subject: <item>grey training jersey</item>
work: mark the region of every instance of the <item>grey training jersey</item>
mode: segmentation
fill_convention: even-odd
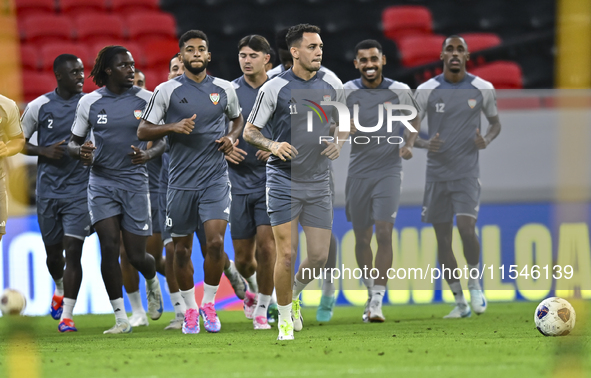
[[[89,184],[102,187],[110,186],[133,192],[148,193],[148,176],[145,164],[132,165],[131,158],[128,154],[133,151],[131,145],[145,150],[147,143],[138,140],[137,132],[142,113],[152,93],[135,86],[119,95],[114,94],[105,87],[100,88],[82,98],[79,102],[74,123],[72,127],[72,133],[77,136],[85,138],[90,130],[95,141],[94,159],[90,174]]]
[[[337,101],[345,104],[345,98],[342,83],[335,75],[319,71],[310,80],[306,81],[296,76],[291,69],[265,83],[259,91],[254,107],[249,117],[248,122],[261,129],[268,124],[274,141],[291,143],[297,150],[298,154],[293,160],[284,162],[275,155],[271,155],[267,163],[267,187],[280,187],[285,185],[285,178],[293,182],[308,183],[328,181],[330,163],[328,158],[320,153],[325,149],[326,145],[320,143],[320,136],[329,136],[331,119],[338,120],[335,108],[330,106],[318,107],[322,101]],[[312,120],[312,132],[308,132],[308,119]],[[308,111],[313,114],[308,117]]]
[[[256,154],[259,149],[243,140],[242,132],[239,137],[239,142],[238,147],[247,152],[245,159],[238,164],[229,163],[229,176],[232,186],[232,193],[237,194],[246,194],[264,191],[266,183],[266,163],[257,159]],[[252,88],[245,80],[243,75],[232,82],[239,100],[243,117],[246,120],[251,112],[260,88]],[[261,131],[265,137],[270,138],[271,135],[269,127],[264,127]]]
[[[429,138],[433,137],[438,133],[443,143],[439,152],[428,152],[428,159],[426,181],[447,181],[465,178],[479,178],[479,151],[475,143],[477,128],[483,136],[486,131],[481,129],[481,111],[487,117],[497,116],[496,95],[492,84],[467,72],[463,80],[455,84],[447,82],[441,74],[420,85],[415,94],[415,98],[419,106],[419,113],[422,120],[427,115]]]
[[[230,119],[234,119],[240,116],[240,106],[234,88],[230,82],[208,75],[200,84],[182,75],[161,84],[156,88],[142,118],[156,125],[162,122],[166,124],[178,122],[186,118],[190,118],[195,114],[195,127],[189,135],[173,133],[169,134],[170,156],[169,187],[178,190],[201,190],[220,182],[228,182],[227,164],[223,152],[218,151],[220,145],[215,142],[225,135],[226,125],[226,116]]]
[[[66,100],[59,96],[55,90],[39,97],[28,104],[21,118],[25,138],[29,139],[37,131],[37,145],[43,147],[49,146],[62,141],[66,141],[61,145],[65,148],[70,138],[72,124],[73,124],[77,105],[84,94],[78,94]],[[77,198],[86,197],[89,177],[90,168],[83,165],[81,161],[70,157],[66,151],[59,160],[49,159],[43,156],[38,156],[37,179],[37,196],[41,198]]]
[[[352,118],[354,114],[354,104],[358,105],[359,113],[358,117],[360,125],[366,127],[377,126],[379,117],[378,106],[383,104],[382,127],[374,132],[366,132],[358,131],[352,135],[352,140],[359,140],[360,143],[352,143],[351,148],[348,177],[361,178],[369,178],[400,175],[402,168],[401,159],[399,155],[399,145],[389,143],[388,139],[393,143],[397,143],[401,139],[389,137],[402,136],[404,126],[399,122],[394,122],[390,134],[387,127],[386,104],[400,104],[409,105],[417,108],[410,89],[407,85],[384,77],[382,83],[375,89],[369,89],[362,84],[362,80],[359,78],[343,84],[347,98],[347,105]]]

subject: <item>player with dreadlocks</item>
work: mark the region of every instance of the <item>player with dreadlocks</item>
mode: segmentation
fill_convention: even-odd
[[[146,241],[152,230],[146,161],[161,155],[166,145],[162,139],[155,140],[152,148],[146,150],[146,143],[137,139],[137,130],[143,110],[152,93],[133,85],[135,73],[134,61],[130,52],[122,46],[107,46],[99,52],[90,76],[99,88],[81,99],[78,106],[68,147],[70,155],[91,166],[88,190],[88,205],[92,224],[98,235],[101,247],[101,270],[104,283],[116,317],[116,325],[104,333],[130,333],[132,329],[126,314],[122,294],[122,276],[119,264],[119,246],[121,237],[130,262],[146,279],[148,302],[148,313],[153,320],[160,318],[163,309],[160,285],[156,275],[154,258],[146,252]],[[90,141],[84,142],[91,129],[96,145]]]

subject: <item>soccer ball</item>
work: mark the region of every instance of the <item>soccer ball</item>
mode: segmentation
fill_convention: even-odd
[[[3,291],[0,297],[0,310],[4,316],[11,315],[20,315],[24,310],[26,306],[26,299],[24,295],[18,291],[13,289],[8,288]]]
[[[542,301],[538,306],[534,315],[534,319],[537,329],[545,336],[564,336],[569,334],[575,326],[576,315],[575,311],[569,302],[564,299],[557,297],[551,297]]]

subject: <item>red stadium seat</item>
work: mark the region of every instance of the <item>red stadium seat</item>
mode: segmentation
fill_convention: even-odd
[[[85,71],[85,79],[83,87],[83,92],[85,93],[89,93],[99,88],[93,83],[92,78],[89,78],[89,76],[90,72],[86,73]]]
[[[106,39],[123,39],[124,35],[124,27],[123,21],[118,15],[100,14],[89,14],[76,17],[77,36],[79,41],[86,43],[92,43]]]
[[[179,52],[178,43],[175,41],[158,40],[144,45],[144,61],[146,68],[157,68],[163,70],[163,72],[168,72],[168,68],[170,57]]]
[[[85,14],[98,14],[102,13],[107,12],[106,4],[105,0],[60,0],[60,7],[61,13],[65,14],[69,16],[74,17]]]
[[[497,61],[473,69],[469,72],[474,75],[478,76],[487,81],[491,82],[496,89],[519,89],[523,88],[523,84],[521,68],[517,63],[508,61]]]
[[[112,12],[122,14],[135,13],[135,12],[147,10],[147,11],[154,10],[159,10],[158,0],[110,0]]]
[[[501,38],[496,34],[492,33],[466,33],[461,35],[465,40],[468,47],[468,51],[473,52],[483,50],[497,46],[501,44],[502,42]]]
[[[142,44],[149,40],[152,41],[159,39],[176,40],[176,26],[174,18],[171,15],[163,13],[159,14],[153,13],[141,13],[132,15],[128,19],[128,24],[129,38]]]
[[[34,71],[24,71],[22,76],[23,80],[23,84],[24,98],[26,102],[30,102],[36,98],[55,89],[56,85],[55,77],[53,73],[42,73]]]
[[[140,45],[134,42],[126,41],[120,41],[120,43],[116,43],[114,44],[120,45],[126,48],[132,55],[134,59],[136,66],[141,69],[142,66],[144,66],[144,55],[143,50]],[[102,48],[111,45],[115,43],[104,42],[98,42],[93,45],[90,50],[93,61],[94,60]]]
[[[439,35],[424,35],[422,36],[408,36],[400,39],[397,44],[400,52],[402,65],[408,67],[417,66],[438,61],[440,57],[443,42],[446,37]]]
[[[428,8],[421,6],[392,6],[385,9],[382,13],[382,20],[384,35],[388,38],[397,42],[402,37],[420,34],[428,34],[432,33],[432,19],[431,14]]]
[[[41,68],[45,71],[53,71],[53,63],[56,57],[62,54],[73,54],[82,60],[85,68],[85,73],[89,73],[92,66],[93,65],[90,58],[86,47],[82,45],[73,43],[51,43],[43,46],[41,50]]]
[[[17,17],[20,18],[27,17],[36,14],[46,14],[55,12],[55,0],[16,0],[16,5]]]
[[[146,78],[146,86],[148,90],[153,91],[157,85],[161,84],[161,83],[166,81],[168,76],[168,71],[164,71],[155,69],[145,69],[147,70],[140,69],[144,74]]]
[[[24,44],[21,44],[20,49],[21,62],[21,66],[26,70],[39,70],[39,57],[38,50],[32,46]]]
[[[25,33],[25,38],[28,43],[44,44],[51,42],[72,40],[72,20],[65,16],[50,14],[46,15],[35,15],[27,17],[24,21],[23,25],[23,29]]]

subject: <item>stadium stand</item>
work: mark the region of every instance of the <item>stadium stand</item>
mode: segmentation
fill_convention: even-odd
[[[473,74],[479,76],[488,81],[492,82],[496,89],[523,89],[521,68],[514,62],[497,61],[484,65],[475,68],[470,71]]]
[[[274,33],[284,27],[303,22],[316,24],[323,29],[322,37],[325,45],[324,65],[331,69],[344,81],[354,78],[356,73],[351,62],[354,57],[353,49],[356,43],[365,38],[377,39],[383,46],[389,63],[384,67],[384,75],[409,83],[412,88],[440,71],[439,55],[441,39],[443,35],[460,34],[467,40],[471,53],[470,72],[485,64],[484,72],[521,72],[520,80],[499,84],[514,86],[519,81],[524,88],[547,88],[552,86],[553,74],[552,38],[548,36],[554,27],[555,3],[549,0],[515,2],[511,1],[479,2],[460,0],[417,1],[399,0],[343,0],[336,6],[329,0],[309,0],[287,3],[276,0],[198,0],[189,2],[177,0],[15,0],[22,45],[21,51],[22,67],[27,72],[41,71],[49,66],[33,44],[48,45],[57,52],[56,43],[68,48],[75,45],[81,56],[81,47],[86,49],[86,58],[82,57],[88,72],[97,53],[105,45],[122,44],[132,51],[137,67],[146,72],[149,90],[159,79],[151,78],[152,73],[168,71],[169,52],[177,48],[177,37],[188,29],[203,29],[211,40],[212,62],[208,70],[213,74],[230,80],[241,75],[236,59],[236,43],[244,35],[254,33],[262,34],[274,45]],[[513,68],[506,68],[505,64],[489,65],[497,61],[513,62]],[[495,80],[501,80],[502,74],[494,74]]]
[[[125,46],[132,54],[139,69],[150,68],[163,72],[168,71],[168,60],[173,53],[178,50],[176,23],[174,17],[161,11],[158,6],[158,0],[58,0],[17,0],[16,4],[21,44],[21,58],[24,75],[40,80],[41,84],[33,84],[35,80],[23,79],[27,101],[36,94],[43,93],[39,88],[46,88],[48,74],[54,83],[53,74],[51,70],[54,58],[61,53],[73,53],[83,60],[87,76],[94,64],[95,55],[105,46],[116,44]],[[85,84],[85,91],[97,89],[88,78]],[[151,90],[165,78],[161,80],[147,79]],[[146,61],[144,57],[144,51],[150,52]]]
[[[25,18],[31,15],[44,14],[51,13],[55,12],[55,0],[16,0],[16,6],[17,16],[20,18]]]
[[[410,67],[417,66],[438,60],[441,52],[441,48],[445,37],[441,35],[431,35],[426,34],[422,35],[411,35],[403,37],[398,40],[398,46],[400,53],[401,61],[403,66]]]
[[[60,0],[59,3],[60,10],[62,14],[75,18],[81,15],[89,15],[97,13],[102,13],[107,11],[106,4],[105,0],[86,0],[82,1],[78,0]]]
[[[385,9],[382,14],[382,19],[384,34],[386,37],[398,42],[403,37],[427,34],[432,34],[432,18],[431,13],[427,7],[421,6],[393,6]]]
[[[24,71],[22,77],[23,77],[24,97],[25,101],[29,102],[33,100],[37,97],[45,93],[52,91],[55,87],[55,76],[51,73],[44,73],[33,71]]]
[[[110,10],[114,13],[123,15],[132,13],[136,12],[149,11],[154,11],[158,12],[159,10],[158,0],[110,0]]]
[[[23,26],[24,36],[27,43],[43,44],[51,42],[67,41],[72,38],[72,22],[68,17],[55,14],[35,14],[27,17],[24,21]]]
[[[98,41],[111,40],[115,41],[124,39],[124,24],[122,19],[118,15],[102,14],[84,14],[77,17],[75,21],[76,25],[77,38],[79,42],[84,43],[91,44]]]
[[[176,43],[177,41],[176,27],[174,18],[170,15],[160,13],[149,13],[139,13],[133,14],[127,19],[128,31],[128,38],[139,43],[146,45],[158,40],[169,40]]]
[[[469,47],[469,50],[472,52],[483,50],[497,46],[501,45],[502,41],[500,37],[496,34],[492,33],[463,33],[459,35],[464,38]]]

